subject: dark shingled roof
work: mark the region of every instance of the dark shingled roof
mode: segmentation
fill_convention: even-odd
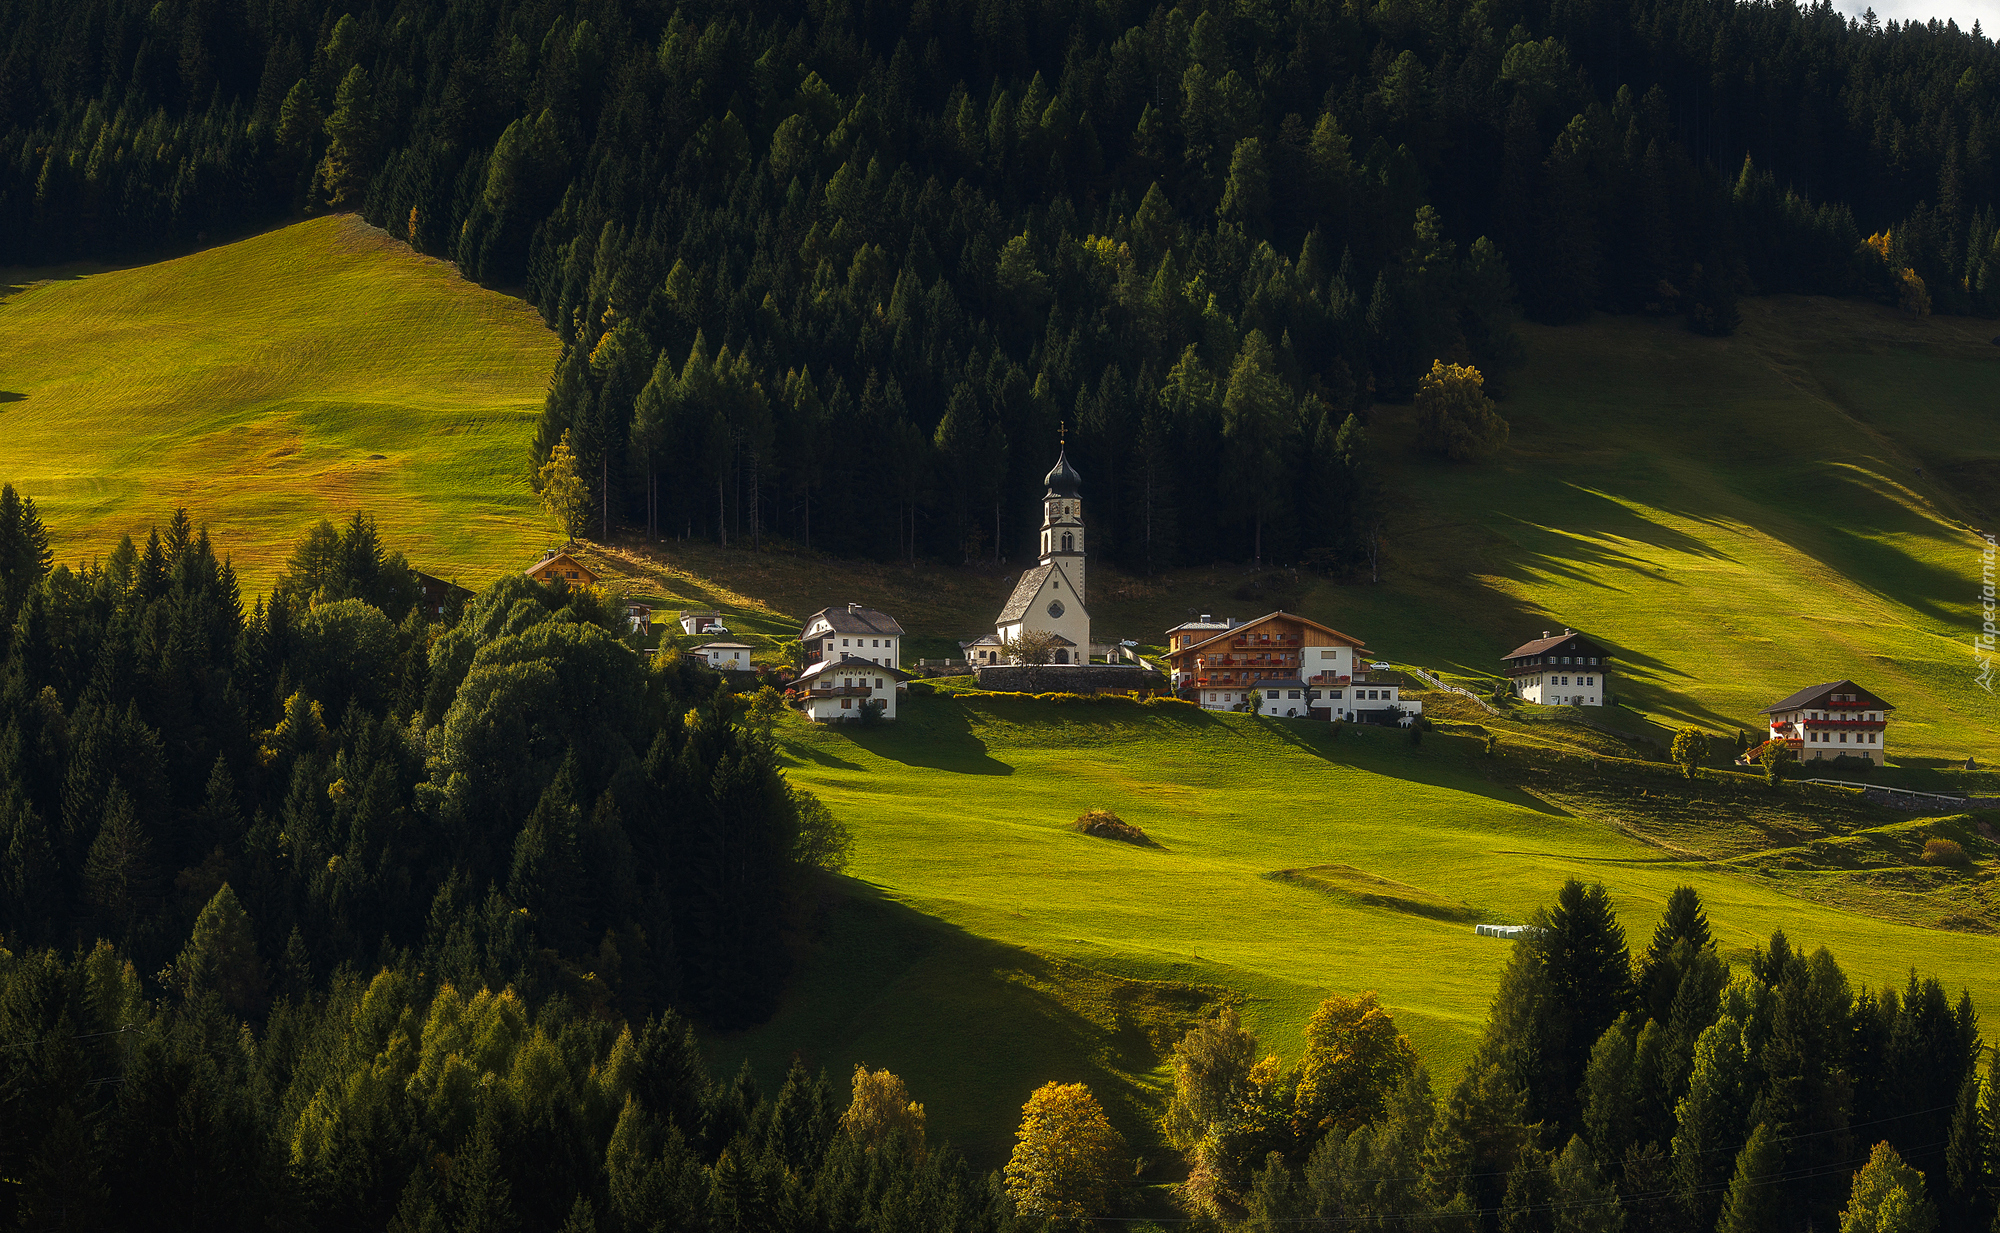
[[[1503,659],[1511,659],[1543,653],[1573,638],[1581,638],[1599,651],[1602,658],[1609,652],[1593,640],[1573,630],[1567,630],[1560,634],[1531,641],[1502,656]]]
[[[1887,711],[1897,708],[1849,680],[1841,680],[1808,687],[1775,704],[1761,709],[1759,714],[1770,714],[1817,705],[1824,696],[1833,692],[1854,692],[1857,696],[1859,705]]]
[[[996,619],[996,625],[1021,620],[1050,572],[1059,568],[1053,563],[1040,565],[1023,573],[1017,583],[1006,605]]]
[[[849,634],[903,635],[905,631],[895,619],[876,609],[864,606],[842,605],[823,609],[807,618],[802,628],[810,628],[815,620],[824,617],[835,633]]]

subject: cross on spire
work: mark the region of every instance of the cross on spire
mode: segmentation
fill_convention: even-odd
[[[1059,421],[1059,446],[1066,449],[1066,421]]]

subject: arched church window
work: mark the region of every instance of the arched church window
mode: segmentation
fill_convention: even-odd
[[[1072,533],[1064,533],[1062,537],[1063,552],[1070,552],[1074,550],[1073,537]]]

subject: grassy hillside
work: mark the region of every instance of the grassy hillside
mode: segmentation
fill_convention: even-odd
[[[418,566],[477,586],[535,557],[547,535],[524,480],[525,447],[558,347],[531,307],[462,280],[450,265],[420,255],[349,216],[321,218],[167,262],[123,270],[13,272],[14,292],[0,305],[0,476],[38,500],[62,560],[103,552],[123,532],[140,538],[181,504],[219,536],[249,590],[267,587],[288,549],[314,520],[367,510]]]
[[[719,1049],[773,1066],[804,1042],[837,1071],[857,1061],[897,1068],[958,1141],[997,1154],[1028,1090],[1047,1078],[1084,1078],[1112,1096],[1129,1133],[1148,1134],[1144,1110],[1159,1094],[1161,1050],[1198,994],[1244,1000],[1245,1019],[1280,1053],[1295,1057],[1305,1017],[1326,992],[1377,988],[1436,1072],[1453,1073],[1477,1037],[1509,944],[1473,936],[1474,921],[1518,922],[1570,875],[1609,884],[1634,947],[1642,947],[1673,886],[1699,887],[1725,953],[1739,958],[1778,927],[1804,946],[1830,946],[1856,983],[1899,983],[1913,963],[1971,991],[1988,1023],[2000,1012],[2000,969],[1990,960],[1993,900],[1992,845],[1967,823],[1910,823],[1828,792],[1770,796],[1747,776],[1690,785],[1666,768],[1530,754],[1507,738],[1498,763],[1481,755],[1482,742],[1436,735],[1415,748],[1399,733],[1201,713],[1189,708],[931,696],[912,699],[903,721],[871,730],[783,729],[790,769],[855,829],[859,898],[831,906],[806,976],[777,1022]],[[1972,874],[1915,866],[1909,840],[1942,826],[1988,860]],[[1143,828],[1157,849],[1080,835],[1068,824],[1100,806]],[[1960,907],[1925,895],[1957,896],[1983,915],[1958,930],[1914,927]],[[1810,845],[1849,851],[1831,860],[1859,873],[1844,898]],[[1882,827],[1912,834],[1885,846],[1870,837]],[[1089,979],[1053,981],[1049,968],[1089,974]]]
[[[1503,410],[1514,426],[1511,448],[1485,465],[1447,464],[1414,451],[1409,408],[1375,408],[1392,510],[1380,585],[1232,565],[1136,579],[1093,565],[1093,631],[1153,644],[1190,610],[1250,616],[1283,606],[1364,638],[1376,654],[1464,679],[1489,677],[1514,644],[1564,626],[1586,630],[1623,652],[1612,690],[1659,725],[1756,730],[1758,709],[1810,683],[1852,676],[1898,705],[1889,751],[1913,765],[2000,760],[1995,699],[1978,684],[1970,639],[1978,626],[1979,526],[2000,511],[2000,443],[1992,434],[1991,392],[2000,382],[2000,350],[1987,341],[1991,323],[1905,317],[1871,305],[1780,297],[1748,302],[1740,335],[1717,341],[1650,319],[1600,319],[1579,327],[1526,329],[1531,361]],[[759,617],[798,616],[828,603],[859,599],[898,613],[934,656],[989,628],[1013,577],[1009,570],[819,562],[785,552],[627,544],[637,589],[653,588],[663,601],[715,595],[692,580],[718,578]]]

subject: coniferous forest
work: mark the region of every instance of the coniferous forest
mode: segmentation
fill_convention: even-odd
[[[1409,399],[1435,360],[1473,364],[1498,394],[1522,356],[1511,320],[1572,321],[1594,310],[1683,316],[1692,329],[1727,334],[1746,291],[1870,295],[1918,312],[2000,311],[2000,56],[1982,30],[1844,19],[1826,4],[1559,0],[1142,3],[1011,0],[711,5],[664,0],[334,4],[319,0],[17,0],[0,16],[0,263],[130,256],[214,239],[310,210],[352,210],[485,284],[522,290],[565,341],[531,464],[569,434],[598,524],[891,558],[1004,556],[1026,546],[1035,491],[1063,424],[1093,500],[1093,547],[1130,570],[1256,556],[1346,570],[1364,564],[1381,510],[1369,463],[1367,407]],[[1193,493],[1214,515],[1178,515]]]

